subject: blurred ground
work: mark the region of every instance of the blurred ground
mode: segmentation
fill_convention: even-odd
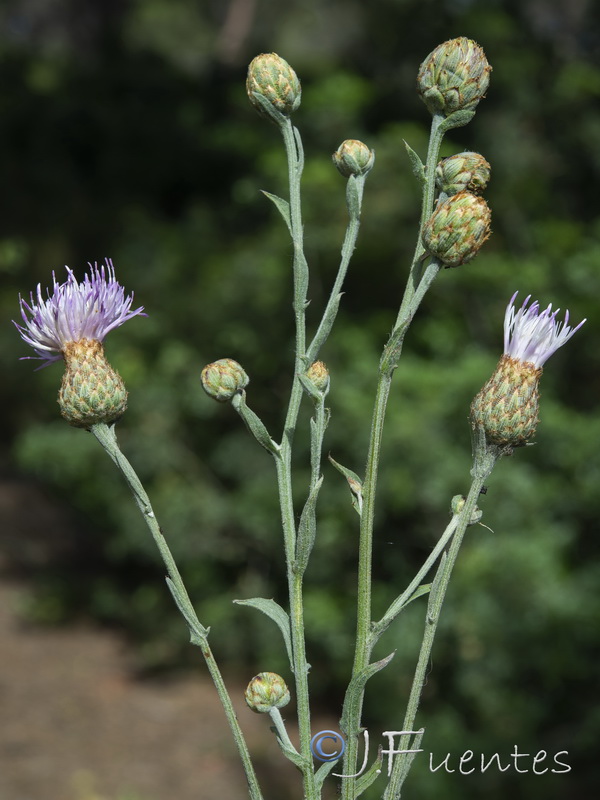
[[[31,558],[42,553],[41,537],[60,521],[60,511],[45,504],[35,488],[11,481],[0,484],[0,800],[221,800],[247,800],[246,782],[216,693],[199,657],[198,674],[168,680],[152,681],[135,679],[133,653],[117,634],[90,625],[48,627],[28,624],[20,612],[28,581],[16,575],[10,555],[15,549],[17,535],[29,536]],[[270,732],[268,719],[249,712],[243,700],[243,686],[232,686],[230,690],[267,796],[290,797],[298,787],[295,771],[284,762]],[[37,530],[26,528],[37,518]],[[18,522],[13,512],[21,509]]]

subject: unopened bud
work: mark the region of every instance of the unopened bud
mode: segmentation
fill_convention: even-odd
[[[309,368],[306,373],[306,377],[319,393],[323,394],[328,391],[330,381],[329,372],[323,361],[315,361]]]
[[[255,94],[260,94],[279,113],[288,116],[299,107],[301,100],[301,85],[296,73],[286,61],[275,53],[262,54],[254,58],[248,68],[246,87],[249,99],[253,106],[263,115],[269,116]]]
[[[457,495],[452,498],[451,505],[451,512],[454,516],[460,514],[465,505],[466,499],[464,495]],[[477,507],[475,507],[467,524],[468,525],[473,525],[480,522],[482,515],[482,511]]]
[[[422,63],[419,70],[417,82],[418,91],[430,112],[447,116],[458,110],[472,111],[484,96],[489,84],[491,68],[481,47],[473,41],[464,37],[460,37],[445,42],[437,47]]]
[[[201,376],[202,387],[208,395],[220,402],[227,402],[238,392],[244,389],[249,384],[249,378],[239,363],[231,359],[225,358],[209,364],[203,368]]]
[[[358,140],[349,139],[344,141],[338,148],[332,157],[334,163],[339,172],[345,177],[364,175],[368,173],[373,167],[375,155],[373,151],[369,149],[367,145]]]
[[[258,713],[266,713],[275,708],[280,708],[288,704],[290,700],[290,693],[286,684],[282,677],[275,673],[269,672],[262,672],[254,677],[249,683],[245,692],[245,699],[248,706],[254,711]]]
[[[423,233],[423,243],[427,251],[441,261],[448,267],[456,267],[473,259],[490,234],[491,211],[484,199],[467,192],[462,192],[451,197],[439,205],[425,225]]]
[[[470,418],[473,429],[482,427],[485,433],[487,442],[494,445],[514,447],[525,445],[535,433],[538,421],[539,399],[538,384],[543,369],[530,362],[524,361],[503,354],[492,376],[473,400],[470,412]]]
[[[438,163],[435,175],[436,185],[438,190],[450,196],[465,191],[475,194],[481,193],[489,184],[491,169],[489,164],[484,157],[477,153],[471,152],[464,152],[443,159]]]
[[[62,416],[74,427],[87,428],[99,423],[112,424],[122,416],[127,409],[127,393],[122,379],[106,360],[101,342],[97,340],[83,339],[65,343],[62,350],[66,366],[58,396],[58,402]]]

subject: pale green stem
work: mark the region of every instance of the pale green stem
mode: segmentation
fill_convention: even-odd
[[[316,359],[320,349],[326,340],[333,326],[339,307],[341,292],[351,258],[355,248],[360,226],[360,215],[366,175],[361,176],[351,176],[348,180],[346,190],[347,203],[349,214],[349,220],[341,252],[341,259],[335,281],[319,326],[307,350],[307,364],[311,363]]]
[[[424,252],[421,242],[421,230],[432,212],[435,195],[435,168],[444,131],[440,128],[443,118],[436,115],[432,121],[423,192],[421,218],[418,241],[403,299],[394,328],[381,356],[363,490],[363,504],[360,528],[357,601],[357,631],[352,675],[355,676],[367,667],[370,656],[372,553],[376,490],[384,422],[393,373],[397,367],[405,334],[427,290],[437,275],[441,265],[433,259],[421,278],[421,263]],[[344,774],[354,775],[356,771],[360,725],[364,693],[359,702],[352,705],[354,710],[348,722],[348,738],[344,761]],[[342,800],[355,800],[355,778],[348,778],[342,781]]]
[[[475,469],[472,484],[464,506],[459,515],[457,528],[447,553],[447,557],[442,560],[431,590],[426,616],[425,629],[408,703],[402,730],[409,731],[413,729],[430,658],[441,610],[452,573],[465,533],[477,504],[481,490],[495,463],[496,455],[488,454],[482,469]],[[390,780],[383,796],[383,800],[399,800],[402,783],[408,773],[403,767],[403,756],[398,756],[395,761]],[[399,749],[407,749],[410,736],[405,736],[400,739]]]
[[[441,145],[445,131],[442,125],[445,118],[439,115],[434,115],[432,119],[425,170],[425,181],[423,192],[419,232],[416,246],[405,291],[396,322],[395,327],[399,326],[408,305],[411,301],[419,282],[423,258],[425,254],[425,249],[422,242],[422,236],[423,230],[433,211],[436,191],[435,180],[435,170],[438,162]]]
[[[303,614],[302,573],[294,569],[296,550],[296,527],[292,493],[292,473],[291,466],[292,446],[303,390],[299,377],[315,359],[319,350],[329,334],[339,307],[340,291],[357,238],[364,183],[364,177],[354,180],[349,179],[347,186],[347,197],[350,219],[342,250],[342,258],[334,286],[319,327],[306,354],[305,314],[309,272],[303,249],[303,229],[300,196],[300,182],[303,166],[303,155],[301,138],[288,119],[280,123],[288,161],[290,220],[293,245],[294,298],[293,305],[296,324],[296,348],[295,371],[279,454],[276,464],[289,589],[290,619],[301,755],[305,763],[303,770],[305,800],[317,800],[320,794],[315,779],[310,746],[311,735],[308,684],[308,668],[305,649]],[[317,428],[311,454],[311,490],[319,478],[320,453],[325,423],[324,407],[322,403],[316,419]],[[318,458],[314,450],[318,445],[319,451]]]
[[[287,732],[283,718],[279,709],[273,706],[268,712],[274,725],[278,737],[284,746],[292,752],[298,754]]]
[[[262,795],[250,757],[249,752],[228,692],[207,640],[207,629],[200,623],[194,610],[177,567],[152,508],[149,498],[132,466],[120,449],[114,428],[101,423],[92,426],[90,430],[122,473],[132,492],[137,505],[141,512],[160,553],[170,581],[170,587],[179,608],[189,625],[193,643],[200,647],[224,710],[242,762],[249,788],[251,800],[262,800]]]
[[[293,503],[291,458],[293,441],[303,389],[298,376],[306,370],[305,351],[305,314],[308,285],[308,268],[303,249],[303,231],[300,196],[300,182],[303,166],[303,152],[300,137],[287,117],[280,125],[287,156],[289,176],[289,193],[291,232],[293,243],[293,273],[294,291],[293,304],[296,326],[296,351],[294,376],[280,449],[280,458],[276,460],[278,485],[283,530],[289,592],[291,636],[300,744],[300,751],[304,764],[302,768],[305,800],[318,800],[318,791],[315,782],[311,751],[310,704],[308,686],[308,670],[304,632],[302,575],[295,570],[296,523]]]

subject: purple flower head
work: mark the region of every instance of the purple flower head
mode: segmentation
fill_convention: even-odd
[[[112,260],[106,258],[106,266],[90,265],[90,275],[86,274],[82,282],[78,282],[72,270],[67,267],[68,279],[59,285],[53,272],[53,294],[44,299],[39,283],[35,296],[31,292],[29,304],[20,296],[20,307],[24,325],[14,323],[24,341],[34,349],[36,356],[25,357],[44,361],[43,367],[62,358],[62,352],[66,344],[84,339],[102,341],[107,333],[138,314],[143,314],[143,306],[132,311],[133,294],[126,297],[123,287],[116,281]]]
[[[531,295],[526,298],[519,310],[515,311],[514,302],[519,292],[515,292],[506,310],[504,324],[504,354],[523,362],[528,362],[539,368],[563,345],[567,342],[584,323],[585,319],[573,328],[568,326],[569,312],[565,312],[564,322],[559,322],[556,318],[560,308],[553,311],[551,304],[541,313],[538,301],[535,301],[527,308]]]

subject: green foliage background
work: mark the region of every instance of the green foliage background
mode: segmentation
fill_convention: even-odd
[[[119,428],[120,441],[147,487],[218,657],[242,680],[264,668],[287,672],[283,648],[267,619],[230,601],[260,595],[286,600],[273,466],[230,410],[202,394],[198,377],[204,363],[226,356],[239,360],[251,377],[248,401],[278,437],[293,365],[290,246],[283,224],[259,190],[285,193],[285,161],[276,130],[251,110],[244,92],[245,66],[258,52],[275,51],[292,63],[303,83],[303,103],[295,118],[304,138],[307,157],[304,186],[306,238],[311,275],[309,322],[316,323],[333,279],[346,220],[343,180],[331,165],[330,154],[344,138],[361,138],[376,150],[376,165],[367,183],[363,224],[337,327],[322,354],[333,376],[326,450],[359,473],[364,463],[378,357],[396,313],[415,239],[419,196],[401,140],[425,155],[429,117],[413,88],[419,63],[438,43],[461,34],[479,41],[494,69],[489,93],[471,124],[448,137],[443,155],[469,148],[484,153],[494,170],[486,196],[493,210],[493,236],[474,263],[441,274],[418,315],[394,380],[381,476],[375,562],[375,609],[382,612],[422,562],[446,522],[451,496],[468,488],[470,448],[467,414],[471,398],[488,378],[501,352],[503,310],[514,290],[571,309],[574,319],[589,318],[583,330],[546,368],[537,444],[498,464],[482,504],[487,529],[470,528],[448,599],[422,706],[426,750],[456,759],[467,749],[490,754],[567,750],[571,773],[538,775],[494,772],[449,775],[418,761],[405,795],[461,797],[559,799],[592,794],[599,789],[595,753],[599,739],[600,569],[597,520],[600,513],[598,297],[600,289],[600,67],[600,34],[592,2],[359,0],[193,4],[178,0],[131,0],[127,3],[7,1],[0,11],[0,171],[4,186],[0,233],[2,404],[1,471],[35,481],[70,510],[78,544],[72,555],[38,571],[32,615],[55,622],[81,613],[124,626],[138,639],[142,667],[155,670],[191,659],[184,628],[171,606],[151,542],[124,485],[92,438],[57,418],[58,365],[36,374],[9,320],[17,316],[17,295],[61,277],[66,263],[81,277],[87,262],[113,257],[119,278],[149,313],[109,337],[107,353],[130,389],[130,408]],[[351,661],[354,621],[357,523],[342,477],[326,466],[319,536],[306,580],[308,641],[316,708],[338,712]],[[365,719],[375,742],[378,731],[400,728],[422,626],[423,604],[415,603],[384,638],[380,656],[397,647],[392,665],[370,682]],[[298,497],[307,486],[307,447],[298,435]]]

